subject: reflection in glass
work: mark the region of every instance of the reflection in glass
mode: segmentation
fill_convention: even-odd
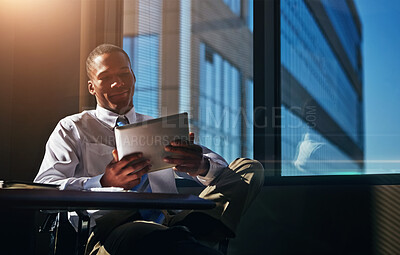
[[[285,158],[282,162],[282,167],[285,175],[319,175],[342,174],[357,174],[362,170],[359,164],[353,161],[350,157],[343,153],[341,149],[334,145],[317,131],[315,130],[286,108],[282,107],[282,153],[284,153]]]
[[[159,61],[158,54],[159,35],[139,35],[135,37],[124,37],[124,49],[130,57],[132,62],[133,71],[135,74],[137,81],[135,87],[135,92],[133,101],[136,109],[138,112],[155,117],[159,116],[158,108],[159,94],[158,81],[159,67]]]
[[[357,61],[362,37],[357,13],[351,1],[341,0],[326,0],[316,1],[289,0],[281,2],[281,71],[282,105],[284,109],[282,113],[283,123],[295,121],[289,125],[282,125],[282,175],[306,175],[348,173],[359,173],[363,172],[364,139],[362,81],[362,65]]]

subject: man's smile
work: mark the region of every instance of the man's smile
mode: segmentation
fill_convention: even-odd
[[[110,97],[108,98],[123,97],[124,97],[128,95],[129,94],[129,90],[121,92],[108,96]]]

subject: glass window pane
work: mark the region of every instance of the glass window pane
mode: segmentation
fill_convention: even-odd
[[[253,153],[252,142],[252,104],[253,56],[252,14],[251,1],[245,0],[156,0],[124,0],[124,48],[132,58],[132,66],[137,77],[134,104],[137,111],[155,117],[187,111],[190,117],[190,129],[195,133],[197,141],[220,154],[228,161]]]
[[[399,47],[400,43],[400,34],[397,32],[400,25],[399,12],[400,14],[400,2],[396,0],[388,0],[381,2],[366,0],[354,0],[355,4],[360,15],[362,27],[362,47],[358,54],[358,63],[363,66],[364,94],[365,136],[365,173],[369,174],[384,173],[400,173],[400,115],[398,114],[400,93],[399,81],[400,55]]]
[[[333,1],[327,0],[317,1],[289,0],[281,2],[281,59],[282,113],[282,175],[346,174],[363,172],[364,142],[363,108],[362,83],[359,75],[362,71],[362,67],[351,61],[361,46],[361,35],[356,23],[357,18],[345,0]]]
[[[398,70],[399,65],[398,48],[399,36],[396,32],[400,22],[397,14],[400,9],[400,2],[393,0],[387,0],[384,4],[371,0],[320,0],[316,1],[294,0],[281,1],[281,92],[282,114],[282,175],[308,175],[386,173],[400,172],[399,157],[399,132],[400,122],[395,114],[389,113],[398,107],[399,90],[397,85],[399,79]]]

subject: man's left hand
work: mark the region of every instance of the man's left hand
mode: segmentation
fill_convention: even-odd
[[[190,132],[189,135],[189,141],[175,140],[165,147],[165,151],[174,153],[174,155],[164,158],[165,162],[176,165],[173,170],[181,172],[185,172],[191,176],[195,176],[200,175],[205,176],[209,169],[209,163],[206,159],[203,165],[203,151],[201,146],[194,144],[194,133]]]

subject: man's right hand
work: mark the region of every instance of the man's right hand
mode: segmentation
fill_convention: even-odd
[[[107,166],[105,172],[100,181],[101,185],[104,187],[121,187],[125,189],[130,189],[139,184],[142,176],[147,173],[151,169],[151,165],[148,159],[143,158],[143,154],[139,152],[131,154],[125,157],[118,161],[118,156],[117,151],[115,148],[112,153],[113,155],[113,159]]]

